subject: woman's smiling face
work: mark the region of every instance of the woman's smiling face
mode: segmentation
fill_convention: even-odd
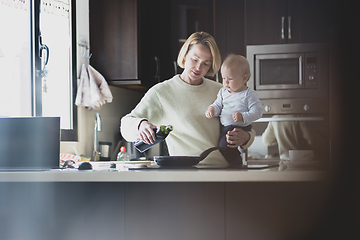
[[[203,77],[207,74],[210,69],[212,65],[212,55],[210,49],[206,46],[202,44],[194,44],[190,49],[188,53],[186,54],[185,59],[185,67],[183,72],[181,75],[182,79],[186,82],[190,84],[201,84],[202,82],[202,77]]]

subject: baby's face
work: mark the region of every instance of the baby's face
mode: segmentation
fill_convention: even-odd
[[[239,92],[243,91],[247,89],[246,83],[248,80],[248,76],[237,69],[234,69],[226,67],[222,67],[221,69],[221,73],[223,81],[223,86],[231,93]]]

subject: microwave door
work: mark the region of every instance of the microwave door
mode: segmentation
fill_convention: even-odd
[[[255,90],[274,90],[291,89],[295,89],[304,88],[303,73],[303,62],[304,56],[301,54],[291,53],[293,54],[263,54],[255,56]]]

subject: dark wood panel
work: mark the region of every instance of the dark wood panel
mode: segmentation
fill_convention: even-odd
[[[32,234],[33,238],[23,238],[42,240],[50,239],[54,240],[75,239],[94,239],[121,240],[125,239],[125,234],[124,223],[125,219],[124,212],[124,183],[79,182],[77,183],[30,183],[31,198],[27,200],[31,203]]]
[[[304,0],[300,1],[292,0],[288,0],[287,11],[288,17],[291,17],[291,25],[292,39],[288,39],[288,43],[298,43],[327,42],[329,38],[330,19],[334,10],[331,1],[323,0]]]
[[[230,0],[228,4],[227,25],[232,27],[230,28],[228,27],[227,35],[228,43],[228,50],[226,55],[231,53],[235,54],[239,54],[245,56],[246,52],[245,47],[245,0]]]
[[[294,43],[305,43],[324,42],[328,41],[329,35],[330,19],[334,12],[332,1],[318,0],[306,0],[302,1],[292,0],[246,0],[246,44],[250,45],[271,44]],[[283,29],[284,33],[284,39],[282,39],[282,16],[284,19]]]
[[[194,239],[218,240],[225,239],[224,204],[224,191],[225,183],[127,183],[125,192],[126,220],[126,240],[132,240],[145,239],[150,240],[169,239],[173,240]]]
[[[281,17],[286,17],[286,0],[247,0],[246,3],[246,45],[269,44],[276,44],[285,43],[285,40],[281,40]]]
[[[240,235],[244,239],[265,239],[269,240],[290,239],[311,239],[312,234],[316,233],[325,213],[328,210],[329,184],[324,182],[286,183],[226,183],[226,240],[238,240]]]
[[[91,64],[108,80],[134,79],[138,79],[137,24],[137,8],[136,1],[128,0],[110,0],[102,1],[90,0],[89,3],[90,29],[90,41],[92,57],[91,60]]]

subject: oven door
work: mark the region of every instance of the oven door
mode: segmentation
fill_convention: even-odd
[[[295,89],[304,88],[303,73],[303,64],[304,54],[300,53],[291,53],[287,54],[286,53],[282,54],[262,54],[256,55],[255,60],[255,76],[256,84],[255,86],[256,90],[272,90],[291,89]]]

